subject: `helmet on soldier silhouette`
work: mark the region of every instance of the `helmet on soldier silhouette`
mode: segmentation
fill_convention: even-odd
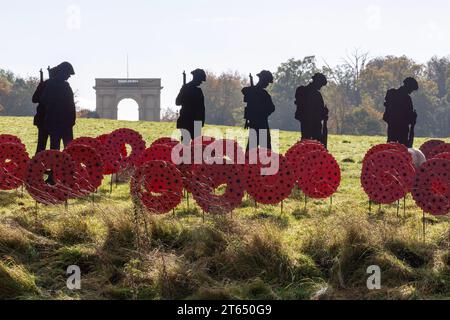
[[[415,91],[419,90],[419,85],[416,79],[412,78],[413,77],[409,77],[405,79],[403,83],[404,83],[404,86],[412,91]]]
[[[194,79],[197,79],[201,81],[206,81],[207,79],[206,72],[202,69],[197,69],[191,72],[192,76],[193,74]]]
[[[321,73],[316,73],[312,78],[313,82],[321,86],[326,86],[328,83],[328,81],[325,75]]]
[[[270,83],[273,83],[274,79],[273,75],[270,71],[264,70],[257,74],[257,75],[261,81],[266,81]]]
[[[67,75],[75,75],[75,72],[73,66],[68,62],[64,62],[62,63],[56,67],[58,71],[58,73],[61,73]]]

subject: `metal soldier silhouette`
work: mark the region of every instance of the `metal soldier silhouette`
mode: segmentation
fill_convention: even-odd
[[[185,143],[190,143],[191,140],[201,136],[201,130],[196,133],[195,127],[195,123],[201,123],[201,127],[204,127],[205,123],[205,107],[204,96],[202,90],[199,86],[208,79],[207,78],[205,71],[201,69],[197,69],[191,72],[193,76],[193,80],[186,84],[185,75],[184,76],[184,84],[180,91],[180,92],[176,99],[176,105],[181,106],[180,115],[177,124],[177,129],[181,129],[182,133],[186,131],[190,134],[190,138],[187,140],[183,133],[182,142]]]
[[[53,150],[60,150],[60,144],[62,139],[65,147],[73,140],[73,127],[75,126],[76,118],[76,110],[73,92],[67,80],[75,73],[72,65],[66,61],[56,67],[57,71],[55,73],[54,77],[47,82],[45,89],[42,94],[40,101],[45,107],[45,126],[50,136],[50,148]]]
[[[247,105],[244,116],[246,123],[245,129],[250,128],[249,141],[247,146],[247,150],[258,147],[259,146],[271,150],[272,148],[271,141],[271,137],[268,118],[275,110],[275,106],[270,95],[265,89],[273,82],[274,78],[270,71],[264,70],[256,76],[260,77],[257,86],[253,85],[253,79],[250,74],[251,86],[243,89],[242,92],[244,96],[244,101]]]
[[[33,124],[38,128],[38,140],[36,154],[42,151],[46,150],[49,134],[45,124],[46,111],[46,107],[41,101],[43,93],[47,86],[49,80],[44,80],[43,70],[40,70],[40,82],[35,92],[32,97],[32,102],[38,104],[36,110],[36,114],[34,118]],[[49,66],[48,71],[49,75],[49,79],[53,79],[56,73],[57,68],[50,68]]]
[[[324,74],[318,73],[312,77],[312,82],[306,86],[301,86],[296,90],[295,101],[297,108],[295,117],[301,124],[302,140],[315,140],[321,142],[327,147],[328,134],[327,121],[328,121],[329,111],[325,105],[324,100],[320,91],[322,87],[326,86],[328,82]]]
[[[384,104],[386,108],[383,119],[388,125],[388,142],[396,142],[404,145],[409,148],[412,148],[414,143],[414,130],[417,119],[417,114],[414,109],[412,100],[410,96],[413,92],[419,90],[418,82],[413,78],[406,78],[404,82],[403,86],[397,89],[392,89],[388,90]]]

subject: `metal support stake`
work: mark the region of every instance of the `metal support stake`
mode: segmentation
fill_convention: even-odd
[[[423,220],[422,218],[423,224],[423,241],[425,245],[426,242],[426,214],[424,210],[423,213]]]
[[[406,197],[405,195],[404,199],[403,203],[404,202],[403,206],[404,216],[406,216],[406,205],[407,195]]]
[[[331,196],[330,199],[330,214],[332,212],[333,202],[333,196]]]

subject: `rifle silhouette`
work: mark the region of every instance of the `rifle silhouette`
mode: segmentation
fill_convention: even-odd
[[[40,74],[40,83],[43,83],[45,81],[44,77],[44,73],[42,67],[39,72]],[[48,78],[51,79],[52,77],[51,72],[51,68],[49,65],[47,69],[48,74]]]
[[[322,137],[322,142],[325,147],[326,148],[327,148],[328,142],[328,131],[327,122],[329,121],[325,120],[324,120],[323,124]]]
[[[326,148],[327,148],[328,142],[328,125],[327,127],[328,120],[324,120],[323,123],[322,133],[322,137],[321,141],[325,147]]]
[[[186,85],[187,84],[187,80],[186,73],[187,72],[183,71],[183,85]]]
[[[244,129],[248,129],[249,127],[250,122],[249,122],[248,118],[247,107],[245,109],[244,116],[245,120],[245,124]],[[255,87],[254,83],[254,79],[251,73],[249,74],[250,84],[251,88],[253,88]]]

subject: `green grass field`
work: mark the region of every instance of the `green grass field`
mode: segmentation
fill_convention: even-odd
[[[427,215],[427,236],[425,244],[422,238],[422,213],[409,196],[406,205],[406,214],[401,210],[398,218],[396,205],[376,207],[369,214],[367,198],[360,186],[359,178],[363,156],[372,145],[385,142],[383,137],[331,136],[330,150],[341,166],[343,179],[340,189],[334,197],[331,212],[329,201],[309,201],[306,211],[302,195],[296,190],[284,205],[283,214],[277,206],[255,206],[249,199],[232,215],[218,217],[209,215],[203,220],[202,213],[192,203],[188,208],[185,200],[174,213],[162,216],[135,216],[127,184],[120,184],[109,194],[109,177],[106,178],[94,205],[91,198],[70,201],[67,211],[63,206],[39,206],[26,194],[22,195],[20,191],[0,192],[0,299],[297,299],[450,299],[450,217],[437,218]],[[134,123],[100,120],[80,120],[76,127],[76,136],[96,136],[125,126],[139,131],[148,142],[172,133],[173,123]],[[30,154],[35,153],[36,131],[30,118],[0,118],[0,134],[13,134],[22,138]],[[82,268],[82,291],[69,291],[66,286],[66,268],[76,264]],[[382,271],[382,290],[367,290],[367,267],[378,264]],[[298,140],[299,133],[280,132],[281,152],[285,151]],[[426,139],[418,139],[415,145],[420,146]]]

